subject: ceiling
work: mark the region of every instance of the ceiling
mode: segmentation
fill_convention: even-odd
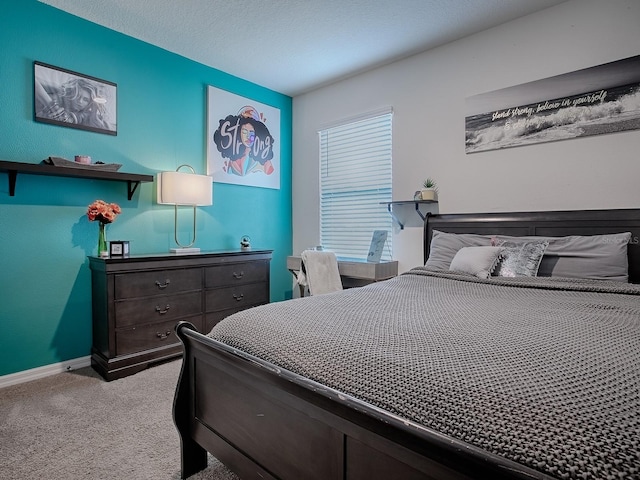
[[[294,96],[347,77],[435,47],[560,3],[565,0],[259,0],[40,0],[44,3],[190,59],[287,95]]]

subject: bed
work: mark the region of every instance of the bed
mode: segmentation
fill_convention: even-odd
[[[208,451],[244,479],[465,479],[640,478],[640,209],[612,210],[431,215],[424,225],[424,256],[426,263],[393,279],[357,289],[260,306],[228,317],[205,336],[183,321],[175,329],[184,346],[183,365],[176,390],[173,415],[181,440],[182,478],[206,468]],[[512,276],[510,267],[529,268],[533,258],[537,272]]]

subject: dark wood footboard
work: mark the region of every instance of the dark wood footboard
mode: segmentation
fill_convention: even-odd
[[[184,346],[183,365],[174,401],[174,421],[180,434],[182,453],[182,478],[206,468],[208,451],[244,479],[324,480],[341,479],[469,479],[474,478],[511,479],[543,479],[548,477],[459,441],[437,433],[334,390],[328,388],[213,340],[197,332],[191,324],[181,322],[175,329]]]

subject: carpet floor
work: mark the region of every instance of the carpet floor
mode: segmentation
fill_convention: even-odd
[[[90,367],[0,389],[0,477],[13,480],[34,479],[63,480],[81,479],[118,480],[138,479],[143,480],[180,479],[180,440],[172,418],[172,402],[182,360],[176,360],[150,368],[131,376],[107,383]],[[208,468],[190,477],[189,480],[240,480],[236,476],[209,454]]]

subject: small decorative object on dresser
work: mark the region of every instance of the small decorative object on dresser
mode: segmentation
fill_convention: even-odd
[[[438,189],[435,181],[431,178],[427,178],[423,183],[423,187],[421,191],[421,200],[431,200],[436,201],[437,199]]]
[[[130,251],[129,241],[116,240],[118,241],[113,241],[109,242],[110,247],[109,250],[109,256],[115,257],[116,256],[121,256],[125,257],[129,255]]]
[[[247,235],[243,235],[240,241],[241,250],[243,251],[247,251],[251,249],[251,240],[249,236]]]
[[[271,250],[231,252],[216,252],[177,256],[170,253],[122,256],[109,258],[89,257],[92,285],[93,344],[91,354],[91,363],[94,369],[109,381],[136,373],[155,363],[182,355],[182,348],[173,330],[178,321],[185,320],[197,325],[201,331],[209,331],[218,322],[231,314],[250,307],[269,303]]]

